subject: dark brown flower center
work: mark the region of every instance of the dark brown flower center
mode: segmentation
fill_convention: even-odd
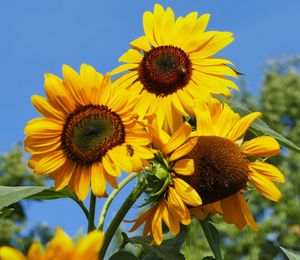
[[[165,96],[169,95],[186,86],[191,78],[192,72],[192,66],[189,57],[182,49],[172,46],[161,46],[159,47],[154,47],[148,52],[146,52],[140,64],[138,72],[139,74],[139,78],[144,87],[147,91],[156,95],[157,96]]]
[[[181,177],[196,190],[202,199],[204,205],[206,204],[218,201],[231,195],[246,187],[247,184],[248,174],[247,158],[242,154],[238,145],[226,138],[214,136],[202,136],[198,138],[197,143],[193,149],[188,155],[188,157],[194,160],[195,173],[190,176]]]
[[[100,160],[105,155],[107,151],[118,145],[124,143],[125,139],[125,129],[123,124],[119,115],[102,105],[87,105],[77,109],[71,114],[68,116],[64,126],[61,138],[62,146],[66,155],[72,160],[80,164],[88,165]]]

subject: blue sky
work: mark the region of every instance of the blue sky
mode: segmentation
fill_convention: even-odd
[[[249,1],[227,0],[186,0],[168,1],[114,0],[106,1],[92,0],[88,1],[72,0],[61,0],[41,1],[35,0],[21,1],[11,0],[0,2],[0,30],[1,34],[0,47],[0,86],[1,90],[0,101],[1,124],[0,131],[0,152],[7,152],[19,141],[24,139],[23,129],[27,121],[38,115],[31,104],[30,97],[34,94],[44,95],[43,82],[43,74],[48,72],[61,76],[61,70],[62,64],[67,64],[78,70],[82,63],[92,64],[99,72],[105,73],[116,67],[119,56],[128,49],[130,41],[143,34],[142,23],[142,16],[144,11],[153,10],[154,3],[160,3],[165,7],[169,6],[173,8],[177,16],[182,16],[192,11],[197,11],[201,14],[206,13],[211,13],[211,19],[208,29],[233,32],[236,40],[217,56],[231,59],[240,71],[246,74],[245,79],[250,90],[257,95],[262,79],[261,68],[269,58],[284,54],[299,54],[300,43],[299,24],[300,0],[283,1],[277,0],[255,0]],[[61,200],[38,203],[30,203],[28,213],[30,226],[40,221],[47,221],[52,227],[61,226],[73,236],[80,227],[85,227],[85,220],[83,215],[72,201]],[[112,217],[120,201],[108,215]]]

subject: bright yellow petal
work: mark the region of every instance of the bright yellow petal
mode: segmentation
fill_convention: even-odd
[[[91,166],[85,166],[77,165],[76,171],[75,184],[75,191],[79,199],[79,200],[84,201],[87,196],[89,192],[90,188],[91,174]]]
[[[248,205],[243,196],[239,191],[236,195],[239,202],[240,207],[246,222],[249,227],[255,231],[258,231],[259,229],[256,224],[256,223],[248,206]]]
[[[190,140],[185,144],[180,147],[175,151],[172,153],[169,159],[169,161],[174,161],[186,155],[193,149],[197,142],[198,138],[196,137],[197,138],[193,138]]]
[[[120,171],[113,162],[111,162],[110,158],[106,155],[102,157],[102,163],[106,172],[110,175],[116,177],[120,176]]]
[[[32,102],[34,106],[43,116],[54,119],[64,122],[65,118],[65,117],[64,113],[52,107],[49,103],[44,97],[36,95],[33,95],[32,98]]]
[[[181,125],[181,126],[171,137],[168,143],[166,144],[164,152],[165,153],[167,154],[174,151],[175,150],[186,141],[190,134],[192,129],[190,125],[186,122]]]
[[[255,173],[253,174],[260,174],[270,179],[271,180],[283,183],[285,182],[285,178],[278,168],[269,163],[258,161],[254,162],[252,162],[248,163],[248,166],[251,171]]]
[[[131,162],[126,155],[127,152],[125,147],[120,147],[118,146],[108,152],[108,154],[112,161],[116,164],[119,169],[126,171],[124,172],[131,173],[132,171],[132,166]],[[122,148],[124,149],[121,149]]]
[[[186,216],[190,216],[187,208],[182,199],[175,189],[176,188],[170,187],[169,187],[168,191],[168,195],[167,200],[171,211],[179,217],[181,218],[185,218]]]
[[[62,111],[66,114],[72,113],[72,112],[75,108],[75,104],[69,96],[69,94],[63,83],[63,80],[56,76],[52,74],[47,73],[44,77],[45,77],[45,91],[51,105],[55,108],[60,111]]]
[[[253,122],[254,121],[258,118],[262,116],[262,114],[258,112],[254,112],[252,113],[251,113],[239,120],[234,126],[230,132],[227,137],[232,140],[235,141],[242,137]]]
[[[194,160],[192,159],[183,159],[176,161],[175,165],[171,169],[177,173],[175,174],[186,175],[184,176],[191,175],[194,173]]]
[[[67,159],[67,158],[62,150],[57,150],[44,155],[44,156],[40,161],[39,160],[35,166],[34,171],[35,174],[45,174],[53,172],[66,163]]]
[[[236,194],[234,194],[222,200],[221,201],[221,205],[223,213],[223,217],[224,219],[227,223],[236,225],[236,227],[241,231],[246,224],[246,219],[245,221],[244,215],[240,207],[240,204],[238,198]]]
[[[254,156],[269,157],[277,155],[280,151],[280,147],[278,143],[273,137],[265,136],[261,136],[253,139],[249,141],[243,143],[241,147],[242,152],[247,155],[250,156]]]
[[[162,204],[162,216],[163,220],[174,236],[175,236],[179,233],[180,229],[179,221],[175,219],[172,215],[171,211],[170,211],[166,202],[164,201],[166,200],[163,200],[159,203]]]
[[[19,251],[16,249],[11,247],[5,246],[0,246],[0,259],[3,260],[26,260],[25,256]]]
[[[281,193],[279,189],[276,187],[272,181],[262,175],[258,174],[250,173],[249,176],[249,178],[251,181],[255,186],[260,193],[267,198],[273,201],[279,201],[281,197]]]
[[[92,164],[91,175],[91,186],[93,193],[94,194],[98,197],[102,197],[105,195],[106,191],[106,181],[105,179],[103,165],[100,163],[94,163]]]
[[[138,51],[133,49],[131,49],[126,52],[119,58],[119,62],[134,63],[140,63],[143,58],[142,54]]]
[[[154,41],[153,28],[153,22],[154,18],[153,14],[149,11],[148,11],[144,13],[143,18],[143,23],[144,31],[145,35],[149,41],[153,46],[157,46],[155,39]]]
[[[153,236],[154,241],[156,245],[160,245],[162,241],[162,209],[160,205],[161,204],[159,204],[154,213],[153,216],[151,223],[151,229]]]
[[[202,201],[199,195],[191,186],[181,179],[179,178],[173,178],[173,181],[176,191],[180,196],[183,201],[188,205],[194,207],[200,206],[202,203]]]
[[[128,70],[137,69],[138,67],[138,65],[134,63],[132,64],[124,64],[119,66],[113,70],[112,70],[110,74],[112,75],[116,75],[117,74]]]
[[[208,111],[201,111],[200,109],[196,108],[194,110],[196,118],[197,130],[197,135],[200,136],[213,136],[215,135],[211,118],[210,112]]]
[[[138,48],[137,49],[145,51],[149,51],[151,50],[151,46],[150,46],[148,38],[146,36],[142,36],[138,38],[131,42],[130,41],[130,45],[134,48]]]
[[[29,136],[40,137],[46,137],[53,138],[58,137],[61,135],[62,131],[62,123],[61,125],[59,121],[53,119],[47,118],[37,118],[30,120],[27,124],[24,130],[25,134]]]
[[[94,230],[87,235],[82,238],[77,245],[73,254],[74,260],[79,260],[83,259],[96,260],[98,259],[98,254],[100,250],[104,240],[104,236],[102,232],[97,230]]]

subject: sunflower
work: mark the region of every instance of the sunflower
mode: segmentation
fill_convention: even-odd
[[[57,228],[55,236],[51,240],[45,248],[45,249],[42,253],[40,249],[41,245],[35,242],[31,245],[29,249],[26,258],[22,253],[16,249],[6,246],[0,247],[0,259],[3,260],[50,260],[54,259],[59,260],[64,260],[68,259],[79,260],[85,259],[94,260],[98,260],[98,254],[101,248],[103,241],[104,237],[102,232],[96,230],[91,232],[86,236],[81,239],[78,244],[74,246],[72,241],[70,237],[61,229]]]
[[[159,194],[150,208],[139,217],[131,222],[136,222],[130,231],[136,230],[141,224],[145,222],[144,231],[144,235],[150,234],[153,239],[153,243],[159,245],[163,241],[162,232],[162,225],[164,222],[174,236],[180,232],[180,223],[186,225],[190,224],[191,219],[188,207],[193,207],[201,205],[202,201],[198,194],[190,185],[177,176],[188,176],[194,173],[194,164],[192,159],[184,159],[182,158],[192,150],[196,142],[195,138],[188,141],[187,140],[191,132],[191,126],[187,123],[183,123],[171,137],[164,131],[158,128],[158,124],[154,124],[149,126],[149,131],[153,139],[153,143],[156,149],[158,149],[163,162],[160,169],[160,177],[161,179],[164,171],[167,180],[168,178],[167,187],[163,192],[156,192]]]
[[[210,16],[209,14],[205,14],[199,17],[197,12],[193,12],[184,17],[180,17],[175,20],[174,14],[171,8],[164,10],[161,5],[156,4],[153,13],[148,11],[144,13],[143,19],[144,31],[145,35],[138,38],[130,43],[132,48],[125,53],[120,57],[119,61],[127,64],[121,65],[111,72],[113,75],[127,71],[117,79],[120,85],[135,91],[143,96],[137,104],[136,109],[139,115],[143,116],[148,112],[157,114],[160,126],[172,133],[182,124],[182,117],[192,113],[193,99],[207,93],[225,94],[228,98],[231,94],[227,87],[239,90],[235,83],[228,79],[226,76],[237,77],[236,72],[227,65],[232,64],[229,60],[220,58],[211,57],[233,41],[232,33],[228,32],[209,31],[205,32]]]
[[[193,175],[180,177],[198,192],[203,202],[202,206],[190,209],[191,214],[200,219],[204,219],[209,214],[213,215],[217,214],[221,214],[227,223],[235,224],[238,229],[242,229],[246,224],[254,230],[259,230],[245,200],[244,195],[250,188],[255,188],[264,196],[273,201],[279,201],[281,194],[278,188],[274,185],[273,181],[284,183],[284,177],[280,171],[274,166],[261,159],[262,158],[276,156],[280,151],[280,146],[274,138],[269,136],[260,136],[246,141],[244,138],[246,132],[254,120],[262,116],[260,112],[253,112],[242,118],[238,114],[233,112],[227,104],[221,104],[217,99],[212,99],[207,102],[199,102],[194,110],[196,118],[196,130],[191,134],[199,139],[193,149],[186,157],[194,160],[195,173]]]
[[[85,200],[91,186],[93,193],[97,196],[106,196],[106,182],[117,188],[117,178],[123,169],[127,174],[142,168],[143,160],[153,158],[153,152],[146,146],[152,141],[145,129],[145,124],[136,120],[137,116],[132,111],[138,99],[133,94],[111,83],[109,76],[103,76],[90,66],[83,64],[78,75],[72,68],[63,65],[63,80],[51,74],[45,74],[45,91],[48,99],[36,95],[32,97],[33,106],[45,117],[34,119],[28,122],[25,128],[25,150],[33,154],[29,161],[29,166],[34,169],[35,174],[48,174],[55,182],[55,189],[60,190],[68,184],[71,191],[75,191],[80,200]]]

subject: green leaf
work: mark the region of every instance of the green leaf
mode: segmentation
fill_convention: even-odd
[[[77,199],[76,194],[74,193],[70,193],[67,187],[66,187],[59,191],[55,191],[54,188],[49,188],[42,191],[31,196],[27,197],[27,199],[42,200],[50,200],[62,198],[70,198]]]
[[[185,241],[187,234],[187,227],[181,224],[181,229],[179,234],[175,237],[168,239],[164,240],[160,246],[149,246],[151,240],[149,236],[138,236],[129,238],[125,233],[122,233],[123,239],[122,247],[124,247],[126,243],[139,244],[143,246],[143,255],[142,259],[145,260],[162,260],[160,259],[167,260],[171,259],[174,260],[185,260],[184,255],[179,252],[182,246]]]
[[[10,208],[6,209],[2,211],[0,211],[0,218],[4,218],[8,216],[13,212],[14,212],[14,208]]]
[[[144,245],[144,252],[147,254],[141,259],[146,260],[161,260],[159,259],[166,260],[171,260],[169,259],[176,260],[183,260],[185,259],[184,255],[180,253],[180,252],[173,248],[165,246],[150,246]],[[154,253],[156,255],[154,255],[150,253]]]
[[[281,249],[287,257],[290,260],[300,260],[300,252],[295,251],[290,249],[285,249],[287,248],[280,247]]]
[[[110,260],[137,260],[138,258],[136,256],[129,252],[124,250],[119,250],[119,251],[112,255],[109,259]]]
[[[221,240],[220,235],[218,231],[213,224],[208,221],[208,219],[204,219],[206,220],[199,220],[200,223],[207,240],[212,251],[214,255],[217,260],[221,260],[222,258],[221,250],[220,248],[220,244]]]
[[[269,135],[273,137],[283,146],[287,148],[296,152],[300,153],[300,147],[299,147],[292,142],[281,135],[269,127],[261,118],[255,120],[252,124],[250,128],[253,132],[259,136],[264,135]],[[252,112],[253,111],[251,111],[245,108],[236,106],[232,108],[234,111],[238,113],[242,116],[244,116]]]
[[[44,186],[24,186],[16,187],[0,186],[0,209],[4,207],[8,206],[21,200],[35,194],[40,192],[46,189],[48,189],[48,187]]]

